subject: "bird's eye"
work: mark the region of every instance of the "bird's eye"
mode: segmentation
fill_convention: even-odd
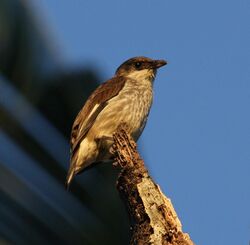
[[[142,64],[141,62],[136,62],[135,65],[136,68],[140,68]]]

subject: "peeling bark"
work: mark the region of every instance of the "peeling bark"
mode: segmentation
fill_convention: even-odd
[[[194,245],[187,233],[183,233],[181,223],[177,216],[170,199],[163,194],[158,185],[156,185],[150,176],[137,150],[136,144],[126,131],[126,125],[122,125],[114,135],[114,144],[111,151],[114,156],[116,163],[121,169],[117,182],[117,188],[126,204],[131,220],[131,237],[130,244],[143,245],[147,244],[162,245]]]

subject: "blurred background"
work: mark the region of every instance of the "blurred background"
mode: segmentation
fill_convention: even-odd
[[[188,232],[196,244],[248,244],[250,239],[250,116],[249,112],[250,98],[250,4],[249,0],[173,1],[160,0],[118,1],[75,0],[71,1],[39,0],[0,0],[0,244],[129,244],[129,221],[124,207],[115,188],[117,171],[108,165],[101,165],[78,176],[74,182],[70,192],[64,190],[65,175],[69,165],[69,141],[71,126],[76,115],[89,95],[99,83],[111,77],[118,66],[128,58],[139,55],[168,60],[169,65],[159,70],[155,85],[155,99],[148,123],[139,142],[140,151],[154,179],[171,199],[182,222],[184,231]]]

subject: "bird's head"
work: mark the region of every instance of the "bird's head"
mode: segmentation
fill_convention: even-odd
[[[130,77],[134,79],[148,79],[153,80],[156,74],[157,69],[167,64],[168,63],[164,60],[155,60],[145,57],[135,57],[126,61],[120,65],[116,71],[116,76],[121,76]]]

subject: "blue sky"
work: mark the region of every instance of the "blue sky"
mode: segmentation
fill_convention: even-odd
[[[171,199],[183,224],[183,229],[189,233],[196,244],[210,245],[217,244],[248,244],[250,240],[250,117],[249,109],[250,95],[250,2],[246,0],[199,1],[195,0],[186,1],[150,0],[105,1],[87,0],[62,1],[48,0],[29,0],[33,2],[40,21],[49,29],[48,36],[54,40],[53,45],[61,51],[65,65],[74,67],[89,64],[96,64],[104,78],[110,78],[119,64],[128,58],[140,55],[156,58],[166,58],[170,64],[159,71],[155,84],[155,98],[146,128],[140,141],[143,148],[143,156],[155,180]]]

